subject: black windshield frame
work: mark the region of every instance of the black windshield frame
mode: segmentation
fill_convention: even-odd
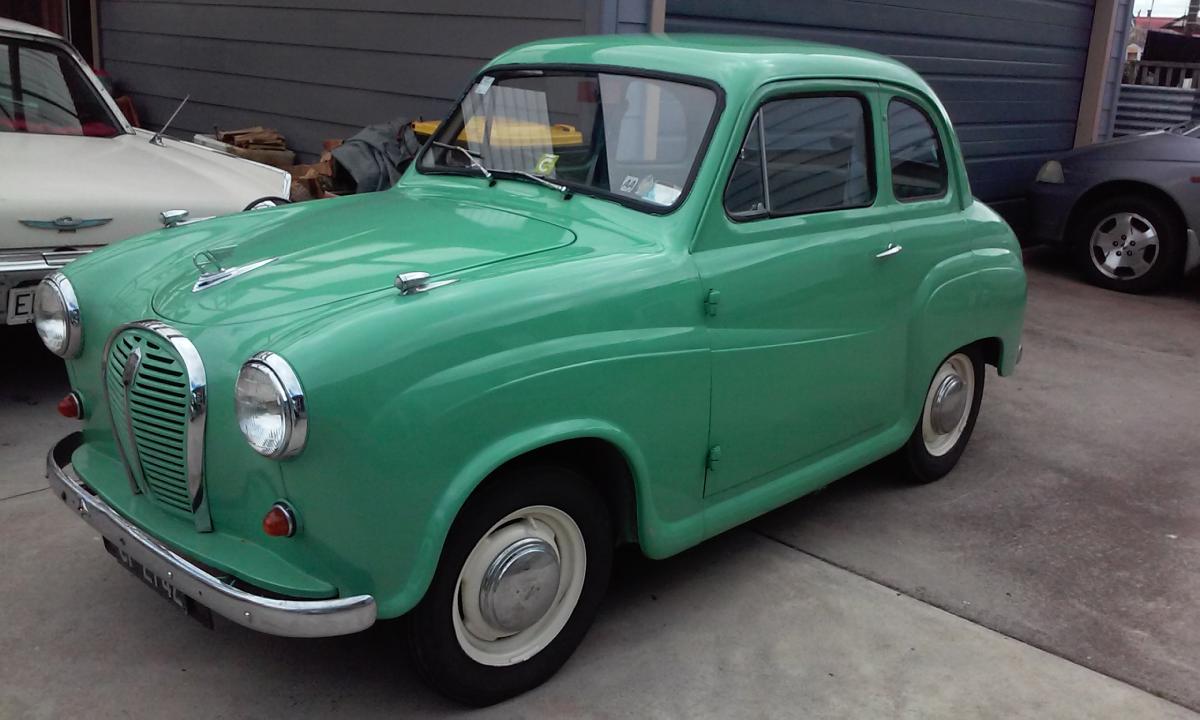
[[[630,208],[656,215],[666,215],[674,212],[684,205],[690,196],[700,169],[707,157],[713,136],[726,104],[726,96],[723,88],[714,81],[700,77],[621,66],[598,64],[550,64],[540,65],[506,64],[484,68],[467,85],[439,126],[444,127],[460,108],[468,93],[487,75],[499,79],[503,76],[518,77],[536,75],[567,75],[579,73],[620,75],[679,83],[704,88],[714,93],[714,103],[711,115],[683,187],[676,202],[666,206],[592,186],[551,178],[553,182],[563,184],[576,194],[612,201]],[[413,163],[418,173],[425,175],[447,175],[481,177],[477,170],[469,168],[424,167],[426,156],[439,134],[435,132],[426,140]]]

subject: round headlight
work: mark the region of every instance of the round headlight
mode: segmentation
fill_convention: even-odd
[[[65,276],[60,273],[54,273],[42,280],[35,294],[34,307],[34,322],[36,330],[42,341],[49,350],[60,357],[69,358],[77,356],[81,348],[81,326],[79,305],[72,286]]]
[[[307,414],[304,395],[298,379],[291,367],[279,355],[264,351],[256,354],[243,364],[237,379],[235,391],[236,415],[241,433],[255,451],[267,457],[281,459],[300,453],[305,444],[307,431]]]

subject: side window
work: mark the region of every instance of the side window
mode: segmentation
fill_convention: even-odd
[[[947,191],[947,168],[941,144],[934,126],[925,112],[907,100],[893,97],[888,106],[888,128],[893,188],[896,198],[903,201],[942,197]]]
[[[726,210],[734,218],[761,215],[779,216],[867,206],[872,203],[875,191],[866,102],[861,97],[840,95],[791,98],[764,103],[755,118],[731,174],[725,197]]]
[[[762,214],[766,209],[763,181],[760,120],[760,114],[756,113],[734,166],[725,193],[725,208],[730,215],[736,217],[749,217]]]
[[[774,216],[865,206],[871,203],[874,194],[867,126],[865,99],[847,96],[793,98],[771,102],[763,106],[761,113],[765,141],[766,179],[769,211]]]

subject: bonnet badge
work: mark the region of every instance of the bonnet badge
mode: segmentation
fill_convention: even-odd
[[[233,251],[235,246],[229,246],[203,250],[195,254],[192,259],[196,268],[200,271],[200,275],[193,287],[193,292],[198,292],[254,270],[274,261],[278,257],[272,257],[242,265],[226,267],[223,263]]]

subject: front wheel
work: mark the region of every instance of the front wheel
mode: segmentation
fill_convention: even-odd
[[[935,373],[927,391],[920,418],[902,453],[908,475],[914,482],[927,483],[940,479],[951,471],[963,453],[971,435],[980,409],[984,384],[984,366],[977,348],[969,347],[955,352],[944,360]]]
[[[443,694],[470,705],[487,705],[515,696],[544,682],[566,662],[592,623],[607,584],[611,566],[613,541],[606,502],[589,482],[570,469],[554,466],[535,466],[509,471],[495,478],[467,502],[449,533],[433,582],[420,604],[409,616],[409,640],[415,664],[422,677]]]

